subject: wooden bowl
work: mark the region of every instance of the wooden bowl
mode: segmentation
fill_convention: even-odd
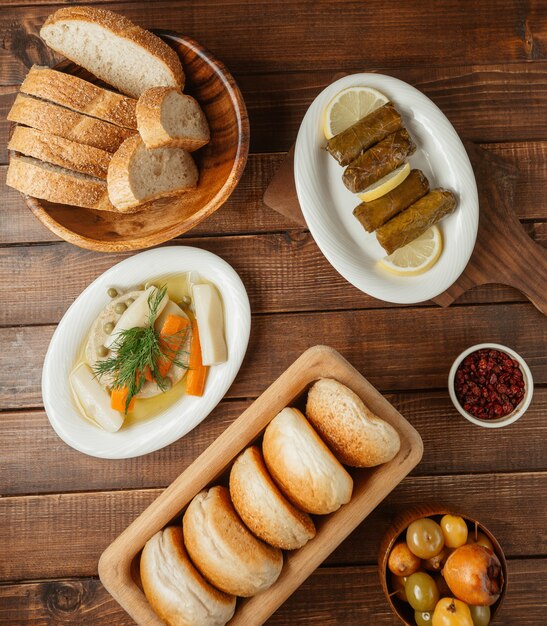
[[[155,31],[180,57],[186,76],[185,92],[195,97],[205,112],[211,131],[211,142],[194,154],[200,173],[199,184],[195,191],[152,202],[146,210],[132,214],[113,213],[63,205],[25,196],[28,206],[37,218],[54,233],[69,242],[83,248],[108,252],[142,249],[165,242],[187,231],[217,210],[228,198],[241,178],[247,159],[249,144],[249,124],[245,105],[239,89],[226,67],[198,43],[189,38],[166,31]],[[83,77],[94,82],[99,81],[72,62],[62,61],[55,69]]]
[[[383,591],[394,614],[407,626],[417,626],[414,617],[414,610],[406,603],[394,596],[389,584],[389,571],[387,566],[390,553],[396,542],[402,539],[403,535],[408,527],[413,521],[426,517],[442,516],[446,514],[461,516],[474,528],[484,533],[491,540],[496,555],[499,559],[502,567],[504,582],[500,597],[495,604],[491,606],[491,617],[492,621],[499,609],[506,594],[508,581],[507,572],[507,562],[501,546],[495,537],[485,526],[469,515],[458,512],[439,504],[424,504],[406,508],[396,519],[383,538],[379,548],[378,559],[379,575]]]
[[[419,434],[389,402],[355,369],[332,348],[317,346],[306,351],[131,524],[103,553],[99,562],[99,576],[104,586],[140,626],[161,626],[162,622],[152,610],[143,593],[139,573],[140,552],[149,538],[168,524],[180,524],[184,509],[198,492],[215,484],[225,484],[232,464],[238,455],[251,444],[258,443],[266,426],[286,405],[304,409],[308,388],[320,377],[334,378],[349,387],[377,414],[396,428],[401,438],[401,448],[393,460],[378,467],[362,469],[349,469],[354,481],[353,495],[349,503],[329,515],[313,516],[317,531],[316,536],[300,549],[284,553],[284,563],[280,576],[272,587],[251,598],[239,598],[230,626],[257,626],[265,622],[274,612],[323,561],[366,517],[420,461],[424,447]]]

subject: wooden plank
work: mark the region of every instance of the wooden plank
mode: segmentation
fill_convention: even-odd
[[[338,350],[379,389],[386,391],[445,388],[449,367],[458,354],[470,345],[487,341],[497,342],[514,348],[525,358],[532,370],[536,384],[547,383],[547,356],[544,351],[546,320],[531,304],[505,304],[445,308],[409,308],[318,313],[258,315],[253,318],[250,342],[244,364],[226,397],[247,398],[257,396],[309,346],[326,343]],[[0,354],[18,355],[17,366],[0,368],[0,409],[41,407],[40,380],[43,360],[54,326],[37,326],[33,327],[13,327],[0,329]]]
[[[434,64],[390,67],[388,62],[378,65],[367,63],[352,66],[348,73],[370,71],[391,75],[407,82],[426,94],[445,114],[463,139],[486,143],[547,139],[544,111],[547,105],[547,65],[546,61],[523,62],[489,65],[461,65],[449,67],[433,67]],[[334,72],[322,70],[290,74],[244,75],[236,76],[249,109],[252,132],[251,149],[255,151],[269,151],[288,150],[295,140],[302,119],[308,107],[319,92],[332,81]],[[272,122],[277,130],[272,134]]]
[[[98,558],[107,545],[159,494],[160,490],[146,490],[8,497],[0,499],[0,517],[3,521],[0,531],[0,580],[11,580],[96,575]],[[456,481],[450,476],[406,478],[328,559],[331,564],[370,564],[375,562],[378,545],[392,517],[409,506],[424,501],[441,501],[481,520],[497,537],[508,557],[543,556],[547,554],[547,537],[544,526],[546,511],[544,495],[547,488],[547,473],[520,473],[516,474],[459,475]],[[531,515],[530,502],[535,502],[535,514]]]
[[[296,224],[271,210],[262,203],[262,196],[269,182],[285,156],[283,153],[251,154],[244,175],[240,183],[225,205],[183,238],[199,235],[242,234],[253,232],[266,232],[295,229]],[[547,186],[547,141],[534,141],[503,144],[484,144],[485,147],[514,164],[519,169],[519,177],[514,189],[516,211],[521,219],[544,219],[546,215],[544,190]],[[0,213],[0,244],[59,241],[59,239],[43,226],[29,211],[22,196],[17,191],[5,186],[6,166],[0,166],[0,187],[3,203]]]
[[[308,231],[294,230],[279,234],[267,234],[214,238],[186,238],[173,241],[171,245],[190,245],[209,250],[228,261],[240,275],[247,288],[253,313],[347,309],[352,308],[384,308],[391,305],[361,292],[340,276],[324,257]],[[5,305],[0,311],[0,325],[29,325],[57,323],[68,307],[87,285],[112,266],[131,255],[127,253],[107,254],[83,250],[63,242],[54,245],[16,246],[0,248],[0,299]],[[464,302],[503,301],[523,300],[522,296],[511,289],[482,287],[467,295]],[[532,236],[542,241],[547,229],[544,224],[533,224],[529,229]],[[46,298],[36,296],[36,284],[47,294]]]
[[[410,83],[422,91],[438,105],[464,139],[480,142],[499,142],[547,139],[544,114],[547,103],[547,61],[536,61],[494,65],[476,65],[448,67],[415,66],[390,68],[383,65],[354,65],[352,71],[376,71],[387,73]],[[287,151],[296,138],[297,132],[305,111],[319,92],[332,81],[333,71],[327,70],[315,71],[315,65],[307,71],[289,74],[281,73],[236,76],[248,107],[251,130],[251,152]],[[7,163],[6,147],[10,123],[4,118],[12,104],[17,87],[13,86],[0,90],[0,163]],[[18,82],[25,78],[23,72]]]
[[[347,626],[361,626],[368,623],[377,626],[395,626],[399,623],[391,613],[379,585],[377,570],[374,566],[319,568],[266,623],[271,626],[293,626],[297,624],[343,624]],[[91,623],[95,626],[131,626],[135,624],[94,577],[0,585],[0,624],[19,626],[57,624],[69,621],[74,624]],[[509,560],[508,569],[511,601],[504,604],[492,626],[537,626],[543,622],[545,609],[543,599],[547,591],[547,559]]]
[[[114,461],[93,458],[76,452],[61,441],[51,427],[43,411],[0,412],[0,448],[3,452],[0,464],[0,494],[4,496],[50,492],[89,491],[111,489],[141,489],[167,486],[251,404],[250,399],[243,401],[223,401],[200,426],[171,446],[143,457]],[[535,471],[544,469],[547,456],[547,428],[544,417],[547,412],[547,388],[536,388],[533,403],[524,417],[511,427],[492,431],[476,428],[460,417],[452,405],[446,391],[388,394],[387,398],[414,426],[422,435],[425,449],[423,459],[414,471],[414,475],[490,472],[495,467],[498,472]],[[466,441],[464,453],[454,442]]]
[[[331,4],[286,0],[281,3],[246,2],[189,3],[183,0],[163,1],[148,3],[105,4],[106,8],[118,9],[126,16],[145,28],[163,28],[181,32],[194,38],[210,49],[236,73],[286,72],[307,70],[320,64],[325,69],[336,71],[355,67],[470,64],[479,59],[486,63],[544,58],[545,50],[541,44],[546,36],[547,23],[538,3],[521,0],[500,0],[496,3],[479,3],[470,11],[457,0],[445,0],[441,5],[435,0],[422,1],[419,8],[412,3],[402,3],[394,13],[392,8],[379,0],[364,3],[354,0]],[[4,32],[4,44],[0,53],[0,84],[19,83],[31,62],[51,62],[52,54],[38,37],[38,32],[46,17],[61,5],[13,8],[0,17],[0,30]],[[365,34],[367,46],[360,45]],[[283,45],[279,44],[283,32]]]

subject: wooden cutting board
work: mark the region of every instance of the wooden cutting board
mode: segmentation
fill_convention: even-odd
[[[477,239],[473,253],[467,267],[454,284],[432,300],[441,306],[449,306],[466,291],[480,285],[491,283],[503,284],[518,289],[545,315],[547,314],[547,250],[532,240],[524,230],[513,208],[513,192],[518,180],[518,171],[513,165],[471,142],[466,142],[465,146],[474,169],[478,188],[480,213]],[[267,206],[305,227],[306,223],[299,205],[294,178],[294,145],[266,190],[262,200]]]

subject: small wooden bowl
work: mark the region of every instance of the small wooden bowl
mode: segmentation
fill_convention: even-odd
[[[390,553],[396,542],[401,539],[403,534],[412,522],[425,517],[441,516],[448,514],[461,516],[470,524],[487,536],[493,544],[495,553],[499,559],[502,567],[504,582],[500,598],[491,607],[491,617],[492,621],[499,609],[506,594],[508,581],[507,572],[507,562],[501,546],[493,534],[483,525],[474,518],[448,508],[440,504],[424,504],[407,508],[397,517],[381,541],[378,557],[379,574],[382,587],[388,603],[396,616],[407,626],[417,626],[414,617],[414,610],[406,603],[398,599],[393,593],[388,584],[389,576],[389,571],[387,566]]]
[[[151,202],[146,210],[132,214],[113,213],[57,204],[26,196],[27,204],[35,216],[54,233],[69,242],[80,247],[99,251],[112,252],[142,249],[165,242],[189,230],[217,210],[228,198],[241,178],[247,159],[249,144],[249,124],[245,105],[239,89],[226,67],[198,43],[189,38],[166,31],[155,31],[180,57],[186,76],[185,92],[195,97],[205,112],[211,131],[211,142],[194,154],[200,173],[199,185],[195,191]],[[54,68],[97,82],[99,81],[70,61],[63,61]]]
[[[324,377],[334,378],[352,389],[375,413],[395,427],[400,435],[401,448],[393,460],[377,467],[350,470],[354,483],[353,495],[349,503],[329,515],[314,517],[317,535],[300,549],[284,553],[284,564],[279,578],[270,588],[253,597],[238,599],[235,613],[228,626],[257,626],[264,623],[274,612],[324,560],[400,482],[420,461],[424,447],[419,434],[377,390],[334,349],[323,346],[317,346],[307,350],[166,489],[104,552],[99,561],[99,575],[103,585],[140,626],[161,626],[162,622],[153,611],[143,594],[139,573],[140,553],[148,539],[168,524],[180,524],[182,513],[195,495],[208,486],[226,482],[232,463],[247,446],[259,442],[263,432],[271,420],[286,406],[295,406],[304,409],[308,389],[318,379]]]

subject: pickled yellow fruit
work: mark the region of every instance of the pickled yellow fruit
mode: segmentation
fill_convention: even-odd
[[[463,545],[467,542],[468,534],[468,528],[466,522],[462,517],[451,515],[444,515],[441,520],[440,525],[442,529],[445,540],[445,545],[450,548],[457,548]]]
[[[454,598],[442,598],[437,604],[433,613],[432,626],[474,626],[469,607],[463,602]]]

